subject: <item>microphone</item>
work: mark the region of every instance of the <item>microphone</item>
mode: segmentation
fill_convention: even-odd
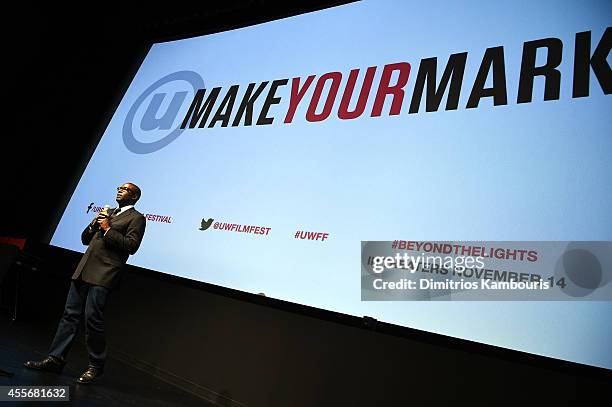
[[[91,223],[90,226],[92,229],[96,229],[100,227],[97,223],[97,220],[102,217],[108,217],[111,206],[107,204],[102,209],[99,213],[94,219]]]
[[[109,211],[111,207],[110,205],[106,204],[100,212],[100,214],[102,214],[106,217],[110,216],[109,215]]]

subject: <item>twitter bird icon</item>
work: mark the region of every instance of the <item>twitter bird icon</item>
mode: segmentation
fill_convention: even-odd
[[[206,220],[203,218],[201,221],[201,225],[199,229],[199,230],[204,231],[208,229],[212,224],[213,220],[213,218],[208,218],[210,219]]]

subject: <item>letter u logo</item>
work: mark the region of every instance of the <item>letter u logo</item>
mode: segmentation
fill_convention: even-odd
[[[167,130],[171,128],[186,97],[188,91],[182,91],[175,93],[165,113],[159,118],[157,116],[161,106],[167,94],[165,93],[158,93],[154,95],[148,107],[141,120],[140,128],[145,131],[158,129],[163,130]]]
[[[198,73],[191,71],[178,71],[170,74],[160,79],[148,87],[135,101],[128,112],[123,123],[122,138],[127,149],[136,154],[148,154],[160,150],[178,138],[183,131],[180,127],[180,122],[174,123],[187,94],[193,90],[194,95],[197,90],[205,87],[203,79]],[[176,91],[164,112],[163,106],[167,94],[162,92],[156,93],[162,86],[176,81],[184,83],[180,86],[187,87],[187,90]],[[168,133],[155,141],[149,142],[144,142],[137,139],[134,133],[134,127],[140,127],[140,131],[162,130]],[[151,100],[139,124],[135,120],[138,109],[152,95]]]

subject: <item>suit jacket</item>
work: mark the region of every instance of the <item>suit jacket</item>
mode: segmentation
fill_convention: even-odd
[[[145,217],[132,207],[120,214],[110,217],[110,228],[105,235],[103,229],[86,227],[81,236],[82,243],[89,246],[80,261],[72,277],[73,280],[81,277],[84,282],[111,288],[118,283],[120,271],[125,264],[129,256],[137,251],[144,235],[146,223]]]

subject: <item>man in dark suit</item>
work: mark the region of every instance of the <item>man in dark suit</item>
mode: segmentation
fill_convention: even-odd
[[[142,194],[139,187],[132,183],[126,183],[117,188],[116,200],[119,206],[110,213],[102,210],[81,234],[82,243],[88,246],[73,275],[63,315],[59,323],[56,334],[46,358],[40,361],[26,361],[24,366],[31,369],[59,372],[63,369],[66,358],[76,334],[84,308],[86,319],[86,340],[89,357],[89,365],[86,371],[77,379],[77,383],[85,384],[94,382],[102,375],[106,356],[106,346],[104,330],[104,310],[109,292],[118,282],[121,269],[130,255],[138,250],[145,231],[146,218],[133,207]]]

